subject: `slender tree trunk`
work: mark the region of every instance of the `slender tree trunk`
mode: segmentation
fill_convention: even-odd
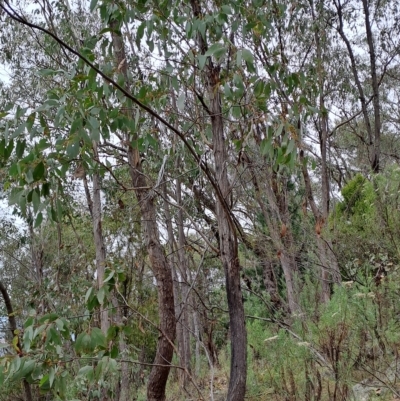
[[[183,206],[181,196],[182,189],[181,188],[181,182],[180,178],[176,178],[176,198],[179,208],[177,212],[177,218],[176,222],[178,230],[178,254],[180,270],[180,273],[182,277],[181,293],[182,301],[181,309],[182,319],[183,353],[182,361],[187,372],[191,372],[191,353],[190,342],[189,319],[189,299],[191,298],[189,292],[188,269],[188,262],[185,251],[186,240],[183,226],[184,222],[182,208]],[[188,379],[185,374],[185,385]],[[179,164],[176,168],[180,168]]]
[[[12,338],[14,338],[16,335],[18,339],[16,345],[17,348],[22,351],[22,346],[18,334],[14,334],[17,329],[17,325],[11,301],[6,286],[0,280],[0,291],[2,295],[6,308],[8,316],[9,326]],[[23,384],[25,393],[26,401],[33,401],[33,399],[30,385],[24,377]]]
[[[177,347],[179,354],[178,356],[179,360],[179,365],[183,367],[185,366],[184,355],[185,346],[184,341],[184,335],[183,333],[184,327],[182,323],[182,294],[179,282],[180,280],[178,276],[176,267],[177,263],[174,244],[175,242],[172,223],[172,219],[169,204],[167,200],[167,191],[165,183],[163,186],[164,202],[164,208],[165,220],[167,228],[168,242],[168,248],[170,256],[169,258],[174,281],[173,283],[174,291],[174,300],[176,320],[177,325],[176,330]],[[179,380],[182,388],[185,388],[185,372],[179,369],[178,374]]]
[[[231,358],[230,377],[227,401],[243,401],[245,396],[247,368],[247,349],[246,332],[244,310],[240,279],[240,268],[238,254],[238,243],[233,222],[228,209],[227,200],[229,199],[231,187],[228,179],[227,168],[228,156],[227,158],[226,140],[224,135],[223,118],[219,88],[219,70],[213,66],[210,59],[208,71],[208,92],[210,99],[210,108],[213,139],[213,144],[216,178],[223,199],[217,199],[216,212],[220,241],[220,256],[224,268],[226,281],[226,288],[230,320],[231,346]]]
[[[217,191],[216,215],[218,224],[220,258],[225,272],[226,288],[230,321],[231,345],[231,356],[230,377],[228,390],[227,401],[243,401],[245,396],[247,371],[247,339],[244,310],[240,279],[240,268],[238,254],[238,242],[233,218],[228,203],[231,192],[231,186],[229,182],[227,168],[228,160],[221,102],[220,89],[220,68],[214,65],[210,57],[207,61],[203,77],[209,98],[209,110],[212,128],[212,140],[216,180],[218,186]],[[190,0],[194,18],[202,18],[202,12],[199,0]],[[198,52],[205,55],[207,45],[202,35],[198,33],[197,38]]]
[[[119,344],[118,343],[119,351],[119,357],[125,360],[121,362],[121,367],[120,376],[117,388],[117,393],[115,397],[115,401],[127,401],[131,400],[130,387],[130,380],[131,368],[130,363],[126,361],[128,354],[128,347],[125,341],[123,333],[120,333]],[[119,306],[118,300],[115,295],[113,298],[113,305],[115,306],[116,312],[115,320],[116,324],[123,325],[122,310]]]
[[[315,231],[318,254],[320,261],[320,272],[321,300],[325,302],[329,301],[331,292],[331,283],[341,283],[340,272],[336,256],[333,252],[330,240],[323,238],[323,229],[325,224],[328,219],[330,210],[330,186],[328,162],[329,140],[328,115],[326,111],[325,100],[325,86],[324,53],[322,29],[315,28],[315,32],[314,37],[316,46],[317,66],[317,74],[319,90],[319,103],[320,115],[317,122],[317,128],[319,136],[321,159],[321,205],[319,209],[314,200],[313,192],[309,175],[302,150],[300,156],[302,166],[303,178],[305,183],[307,200],[311,207],[316,223]],[[316,15],[313,2],[310,0],[312,16],[314,22],[317,28],[320,23]],[[360,93],[360,97],[365,97],[356,71],[354,74]],[[352,65],[355,61],[351,52],[350,54]],[[363,111],[366,111],[366,104],[362,102]],[[299,128],[301,132],[301,122],[299,122]],[[344,32],[342,38],[345,37]]]
[[[102,228],[102,216],[101,189],[100,176],[98,171],[93,172],[93,191],[92,198],[90,198],[90,193],[87,186],[86,176],[84,173],[84,183],[88,206],[91,211],[96,259],[97,287],[100,290],[103,285],[105,272],[106,254]],[[105,336],[110,326],[108,310],[104,307],[104,303],[100,305],[100,327]],[[97,143],[93,140],[93,148],[94,158],[97,162],[99,158],[97,147]],[[101,392],[101,397],[104,401],[108,400],[107,389],[102,387]]]
[[[96,170],[93,175],[93,189],[92,204],[93,212],[92,219],[95,247],[96,261],[97,281],[99,290],[103,285],[105,272],[106,256],[102,227],[102,215],[101,194],[100,175]],[[109,326],[109,321],[108,310],[102,305],[100,305],[100,321],[101,329],[106,336]],[[97,143],[93,142],[94,159],[98,160]],[[90,204],[88,199],[88,201],[88,207]]]
[[[306,164],[304,158],[304,153],[302,149],[300,152],[300,158],[302,167],[303,177],[305,185],[307,200],[310,206],[316,222],[315,231],[317,245],[321,267],[321,274],[320,278],[321,286],[321,299],[325,302],[330,299],[330,288],[332,283],[339,284],[341,283],[341,276],[336,256],[333,251],[332,244],[329,239],[324,239],[323,232],[324,226],[328,217],[328,212],[326,209],[322,212],[319,210],[314,200],[311,182]]]
[[[158,290],[159,324],[160,335],[158,339],[156,355],[153,367],[150,374],[147,387],[147,395],[148,401],[164,401],[166,387],[172,359],[176,332],[176,325],[174,303],[174,294],[172,273],[159,238],[156,209],[154,200],[155,196],[154,190],[149,187],[142,169],[139,151],[130,145],[132,139],[127,133],[126,137],[129,171],[137,200],[140,208],[144,241],[156,280]],[[125,81],[125,86],[129,91],[129,78],[127,70],[127,61],[123,39],[117,32],[119,27],[114,19],[110,23],[115,61],[118,70],[123,74]]]
[[[270,297],[270,299],[273,305],[274,311],[281,309],[282,301],[279,295],[277,283],[272,263],[271,261],[266,259],[264,255],[260,255],[262,261],[263,269],[263,279],[266,290]]]
[[[193,312],[193,320],[194,332],[196,341],[195,348],[195,364],[194,362],[195,368],[195,373],[197,377],[200,373],[201,364],[200,353],[200,327],[199,318],[197,310]]]
[[[373,130],[368,112],[367,101],[360,79],[353,49],[344,29],[343,5],[339,2],[336,5],[338,21],[337,31],[346,45],[351,64],[351,68],[360,99],[362,112],[368,136],[368,141],[369,159],[373,172],[379,172],[380,140],[380,124],[379,91],[376,73],[375,54],[369,17],[368,0],[363,0],[368,46],[369,44],[371,67],[372,83],[374,95],[375,128],[375,133]]]
[[[287,297],[287,301],[290,312],[294,313],[299,310],[298,294],[295,288],[295,275],[297,271],[297,267],[294,257],[294,253],[290,246],[292,242],[288,216],[282,216],[281,210],[286,208],[281,204],[279,208],[276,192],[271,187],[268,182],[261,186],[258,180],[256,172],[248,155],[244,153],[243,160],[249,166],[255,191],[255,198],[262,212],[268,228],[273,244],[277,251],[277,255],[280,262],[285,279]],[[269,211],[262,197],[262,188],[269,205]],[[284,239],[290,235],[289,239],[285,244]],[[270,264],[266,263],[266,268],[270,268]],[[272,291],[277,295],[277,288]],[[266,272],[268,278],[270,273]],[[272,280],[268,282],[272,285]]]
[[[379,93],[379,82],[377,74],[376,59],[376,55],[370,19],[369,6],[370,2],[367,0],[362,0],[365,19],[365,23],[370,59],[371,77],[373,93],[374,122],[374,136],[373,153],[371,166],[374,173],[379,173],[380,169],[380,148],[381,126],[380,94]]]

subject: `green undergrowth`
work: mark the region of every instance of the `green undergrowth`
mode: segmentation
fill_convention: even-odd
[[[290,319],[271,322],[260,314],[259,319],[253,317],[247,321],[248,339],[248,370],[246,399],[262,401],[276,400],[289,401],[311,401],[352,400],[354,386],[363,383],[370,387],[369,400],[379,399],[393,400],[393,393],[400,391],[400,387],[396,380],[396,364],[399,359],[400,327],[397,284],[398,280],[397,270],[393,270],[377,287],[374,282],[369,286],[354,283],[348,283],[336,288],[329,303],[325,305],[320,304],[318,309],[311,314],[307,313],[307,304],[302,304],[304,312]],[[220,365],[214,367],[214,401],[222,400],[227,393],[229,372],[229,347],[220,351]],[[169,385],[169,400],[200,399],[193,386],[188,386],[188,393],[183,393],[180,385],[176,382]],[[205,399],[209,399],[211,372],[206,366],[195,379]],[[306,293],[315,291],[310,282],[303,290],[303,303],[309,298]],[[251,305],[252,311],[257,313],[257,308]]]

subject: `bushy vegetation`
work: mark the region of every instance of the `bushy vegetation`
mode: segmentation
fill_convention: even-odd
[[[136,2],[121,0],[13,0],[0,2],[0,153],[1,209],[7,211],[0,221],[0,400],[139,401],[205,400],[216,401],[326,401],[400,399],[399,372],[400,177],[399,114],[398,99],[399,75],[400,11],[398,1],[248,0],[140,0]]]

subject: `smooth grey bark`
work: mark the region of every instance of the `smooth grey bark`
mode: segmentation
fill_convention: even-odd
[[[188,269],[189,269],[188,262],[185,251],[186,240],[184,230],[184,221],[182,207],[183,209],[182,196],[182,191],[181,178],[176,178],[176,200],[179,207],[177,212],[176,223],[178,230],[178,256],[180,269],[180,273],[182,277],[181,283],[181,309],[183,350],[182,361],[185,368],[185,383],[188,379],[186,373],[191,371],[191,352],[190,341],[189,318],[189,302],[191,297],[189,292]],[[177,170],[180,167],[178,163]]]
[[[93,212],[92,219],[95,249],[96,261],[97,281],[99,290],[103,285],[105,272],[106,254],[102,228],[102,216],[101,193],[100,177],[98,171],[93,172],[93,185],[92,208]],[[102,305],[100,305],[100,321],[101,329],[105,335],[110,327],[109,321],[108,310]],[[93,141],[93,151],[95,160],[98,160],[97,143]],[[90,204],[88,198],[88,207]]]

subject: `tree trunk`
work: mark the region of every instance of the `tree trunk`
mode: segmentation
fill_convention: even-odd
[[[183,348],[182,363],[188,373],[191,369],[191,353],[190,342],[189,319],[189,300],[190,296],[189,292],[188,269],[188,261],[185,252],[185,247],[186,241],[183,226],[184,222],[182,208],[183,206],[181,196],[181,182],[180,178],[176,178],[176,200],[179,207],[177,213],[177,217],[176,222],[178,230],[178,256],[180,269],[180,273],[182,277],[181,293],[182,301],[181,307],[182,321]],[[185,374],[185,385],[188,379]],[[177,168],[181,167],[178,164]]]
[[[177,273],[176,268],[177,264],[174,245],[175,241],[173,231],[172,221],[169,204],[167,200],[168,195],[167,194],[166,183],[163,187],[165,220],[167,228],[169,257],[173,275],[174,299],[176,322],[177,323],[176,330],[176,334],[179,364],[180,366],[184,367],[185,363],[184,359],[185,351],[184,336],[183,332],[184,328],[182,320],[182,306],[181,304],[183,297],[179,283],[180,280]],[[181,388],[185,388],[185,378],[186,374],[183,370],[179,369],[178,374]]]
[[[247,339],[244,310],[240,279],[240,268],[238,254],[238,242],[236,234],[236,229],[230,208],[227,201],[230,197],[231,191],[227,170],[228,158],[227,152],[220,93],[220,67],[214,65],[210,57],[208,57],[203,75],[209,98],[209,112],[212,128],[212,140],[216,180],[217,185],[216,192],[216,215],[218,224],[220,257],[225,273],[226,289],[230,321],[231,345],[231,356],[230,377],[228,390],[227,401],[243,401],[245,396],[247,371]],[[199,0],[191,0],[191,5],[194,17],[201,19],[202,13]],[[198,52],[203,55],[206,53],[207,46],[202,35],[198,33],[197,38]]]
[[[245,396],[247,368],[247,341],[243,301],[240,280],[240,268],[238,254],[238,243],[234,226],[226,200],[229,199],[231,187],[228,179],[227,168],[228,159],[223,126],[223,113],[221,107],[219,73],[210,60],[208,71],[208,92],[210,99],[210,106],[216,179],[220,190],[222,199],[217,198],[216,211],[220,241],[219,245],[222,264],[225,272],[226,288],[230,321],[231,345],[231,358],[230,377],[227,401],[243,401]]]
[[[102,228],[102,217],[101,194],[100,179],[99,172],[95,171],[93,175],[93,188],[92,205],[93,211],[92,218],[94,238],[96,259],[96,265],[98,288],[100,289],[103,285],[105,272],[106,254]],[[110,325],[109,322],[108,310],[102,305],[100,305],[100,323],[102,332],[106,335]],[[98,160],[97,143],[93,141],[93,148],[95,160]],[[88,200],[88,206],[90,205],[89,198]]]
[[[273,244],[277,251],[277,255],[280,262],[285,279],[287,297],[287,301],[290,312],[294,313],[299,310],[298,294],[295,288],[295,274],[297,271],[297,266],[294,257],[294,253],[291,248],[292,238],[290,231],[289,220],[289,216],[284,216],[281,209],[288,213],[282,200],[278,206],[277,189],[273,190],[271,185],[267,182],[261,187],[258,181],[256,172],[248,155],[245,153],[243,159],[249,166],[255,191],[255,198],[262,212],[268,228]],[[269,207],[269,211],[262,197],[262,190],[263,188]],[[270,268],[270,264],[266,263],[266,268]],[[277,295],[277,288],[272,291]],[[285,237],[289,238],[285,244]],[[267,278],[270,273],[266,272]],[[271,280],[269,283],[272,284]]]
[[[373,36],[371,26],[369,11],[369,6],[370,2],[367,0],[362,0],[365,19],[365,23],[370,59],[371,77],[373,93],[374,122],[374,135],[373,152],[371,166],[374,173],[379,173],[380,169],[380,148],[381,126],[381,117],[380,104],[379,85],[376,64],[376,55]]]
[[[380,138],[380,119],[379,98],[378,83],[376,74],[375,55],[372,36],[371,28],[369,20],[369,12],[367,0],[363,0],[364,11],[368,45],[369,45],[371,66],[372,82],[374,97],[373,101],[375,116],[375,132],[373,131],[368,111],[368,105],[359,75],[355,57],[353,49],[344,29],[343,6],[340,2],[336,5],[338,20],[337,32],[339,33],[346,46],[350,60],[352,72],[358,92],[361,104],[361,108],[368,136],[368,141],[369,159],[371,166],[373,172],[379,172]]]
[[[156,209],[154,201],[155,193],[149,186],[142,169],[139,151],[130,145],[132,139],[128,133],[126,139],[129,170],[137,201],[140,208],[144,241],[149,257],[151,266],[157,282],[159,314],[159,326],[160,334],[158,339],[156,355],[147,386],[147,395],[148,401],[164,401],[166,386],[173,354],[176,326],[174,304],[174,295],[172,273],[159,238]],[[117,21],[112,20],[110,24],[116,67],[123,74],[125,81],[125,86],[129,91],[129,79],[127,71],[127,60],[123,41],[121,36],[117,32],[119,27]]]

